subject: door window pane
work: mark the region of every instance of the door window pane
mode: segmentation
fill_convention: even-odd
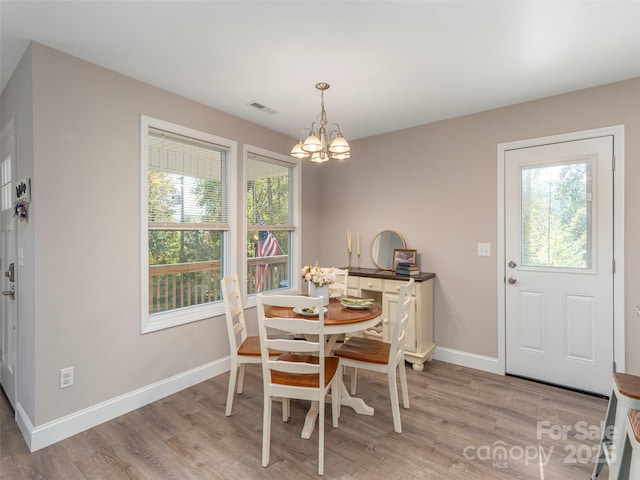
[[[591,164],[587,161],[573,163],[526,167],[521,169],[522,249],[521,264],[526,267],[542,267],[584,269],[591,269]]]

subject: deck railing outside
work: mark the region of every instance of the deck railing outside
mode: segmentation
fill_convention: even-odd
[[[289,283],[289,257],[286,255],[276,255],[276,256],[252,258],[248,259],[247,266],[248,294],[258,293],[288,287]],[[265,283],[260,290],[260,292],[256,291],[256,270],[259,265],[268,266],[267,272],[265,276]]]
[[[220,260],[204,262],[149,266],[149,313],[158,313],[170,310],[222,300],[222,294],[220,288],[220,280],[222,276]],[[258,266],[267,267],[264,276],[264,283],[260,291],[274,290],[288,286],[289,272],[287,255],[274,256],[248,259],[247,268],[248,294],[256,293],[256,271]]]

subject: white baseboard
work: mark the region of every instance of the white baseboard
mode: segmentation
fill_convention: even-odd
[[[44,424],[34,427],[24,410],[19,402],[16,406],[16,420],[31,452],[36,451],[122,415],[172,394],[228,371],[230,367],[230,361],[229,356],[149,385]],[[498,369],[498,359],[441,347],[436,347],[433,357],[437,360],[493,373],[501,374]]]
[[[434,354],[434,359],[454,364],[479,370],[502,375],[504,372],[499,371],[498,359],[496,358],[479,355],[457,350],[436,346]]]
[[[34,427],[19,402],[16,407],[17,422],[31,452],[38,450],[148,404],[230,370],[230,357],[221,359],[149,385],[44,424]]]

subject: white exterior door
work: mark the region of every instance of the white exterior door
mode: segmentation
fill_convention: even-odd
[[[17,331],[17,303],[15,299],[15,283],[17,271],[15,260],[16,252],[16,223],[12,207],[13,177],[12,172],[15,172],[15,123],[12,119],[2,131],[0,153],[0,238],[1,246],[0,271],[2,289],[0,331],[0,382],[11,404],[15,409],[16,391]]]
[[[559,385],[602,394],[610,393],[614,357],[613,264],[613,135],[509,150],[505,153],[505,336],[506,372]]]

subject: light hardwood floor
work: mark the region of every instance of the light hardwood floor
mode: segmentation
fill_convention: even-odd
[[[508,479],[588,479],[592,471],[607,400],[511,377],[504,377],[433,360],[420,374],[407,366],[411,409],[401,411],[403,434],[394,433],[385,376],[359,371],[358,395],[376,409],[373,417],[358,415],[350,408],[342,408],[339,429],[332,428],[330,410],[327,404],[324,479],[462,479],[469,480]],[[259,365],[248,365],[244,394],[236,396],[232,417],[224,417],[228,374],[221,375],[34,453],[29,453],[12,418],[13,413],[6,398],[0,399],[0,479],[258,479],[296,480],[317,477],[317,430],[308,441],[301,439],[300,434],[308,403],[292,401],[290,421],[283,424],[279,404],[275,402],[273,411],[271,461],[267,468],[261,467],[262,389]],[[605,467],[602,478],[608,475]]]

